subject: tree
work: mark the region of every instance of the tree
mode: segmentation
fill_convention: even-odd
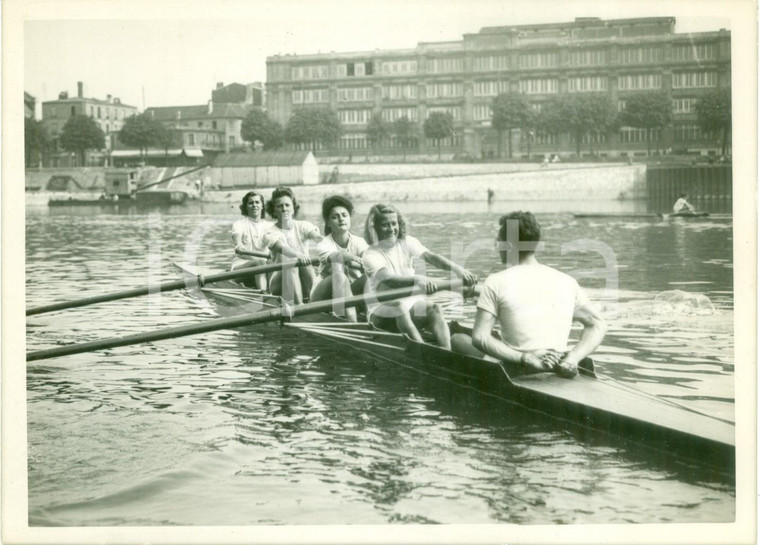
[[[441,156],[441,140],[452,136],[453,132],[453,118],[451,114],[447,112],[432,112],[423,124],[423,130],[426,137],[432,139],[436,142],[438,150],[438,160]]]
[[[580,148],[583,137],[595,133],[607,132],[616,126],[618,121],[616,109],[608,95],[600,93],[584,93],[558,96],[544,104],[539,119],[539,126],[545,130],[557,134],[566,132],[571,135],[576,144],[576,154],[580,156]],[[592,139],[589,137],[589,150],[593,153]]]
[[[667,92],[653,91],[651,92],[643,92],[626,98],[625,108],[620,114],[620,123],[626,126],[657,131],[658,148],[661,140],[661,130],[672,122],[672,101]],[[651,141],[647,138],[647,155],[650,154]]]
[[[492,116],[491,120],[492,126],[498,133],[498,157],[501,158],[503,135],[507,131],[508,153],[508,158],[512,159],[512,142],[511,133],[512,129],[529,129],[530,124],[532,117],[532,111],[528,101],[522,94],[508,93],[504,93],[495,97],[492,102]]]
[[[402,147],[404,162],[406,157],[406,151],[409,147],[415,135],[417,129],[416,124],[414,124],[406,115],[395,120],[392,124],[392,130],[398,141]]]
[[[317,144],[331,145],[342,135],[342,127],[336,113],[328,108],[311,107],[297,110],[288,122],[285,131],[285,137],[288,142],[308,144],[313,151]]]
[[[278,149],[284,144],[284,134],[282,126],[277,122],[269,118],[267,114],[258,109],[254,109],[249,112],[247,116],[243,121],[241,127],[241,137],[246,141],[250,142],[253,149],[255,149],[255,141],[261,142],[264,150]]]
[[[367,125],[365,132],[368,142],[372,148],[376,151],[383,139],[387,137],[389,133],[389,128],[379,113],[375,113],[371,117]]]
[[[85,151],[91,149],[103,149],[105,146],[105,135],[96,122],[90,117],[83,115],[75,115],[70,117],[64,126],[59,141],[62,147],[66,150],[78,153],[80,166],[84,166],[85,162]]]
[[[142,159],[149,148],[153,146],[160,147],[165,144],[167,149],[169,144],[166,141],[165,128],[160,121],[154,120],[144,114],[136,114],[126,118],[118,136],[119,141],[125,145],[139,149],[141,158]]]
[[[155,132],[154,137],[154,145],[159,148],[164,150],[165,158],[168,157],[168,150],[174,141],[173,134],[163,123],[155,122],[154,129]]]
[[[722,135],[721,155],[725,156],[726,154],[728,140],[732,127],[731,112],[732,114],[731,93],[730,88],[722,88],[705,95],[696,102],[695,109],[697,116],[697,122],[702,131],[720,131]]]
[[[43,162],[43,156],[47,154],[51,144],[51,140],[42,123],[32,118],[25,117],[24,129],[25,143],[25,167],[36,166],[42,166]]]

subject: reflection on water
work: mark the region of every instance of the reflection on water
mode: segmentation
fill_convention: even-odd
[[[617,439],[573,428],[400,367],[376,362],[276,326],[262,326],[36,362],[27,366],[30,524],[37,525],[149,525],[461,523],[509,522],[522,524],[729,521],[734,519],[734,483],[702,466],[641,451]],[[598,274],[581,280],[610,322],[610,330],[596,357],[599,373],[712,414],[733,419],[733,344],[732,225],[728,219],[673,222],[576,219],[568,215],[541,214],[546,243],[541,261],[569,272],[614,271],[618,289],[612,292]],[[165,212],[53,211],[28,215],[26,234],[26,298],[29,306],[119,290],[176,278],[171,261],[191,261],[204,270],[226,268],[231,258],[229,228],[237,213],[231,205],[203,205],[203,209],[184,207]],[[27,350],[136,332],[210,318],[213,307],[178,291],[29,318],[27,322]],[[467,266],[483,277],[499,268],[492,249],[499,209],[409,205],[401,206],[411,222],[411,232],[435,251],[463,256]],[[678,290],[707,297],[713,307],[698,310],[662,295]],[[305,205],[306,218],[321,225],[316,205]],[[360,206],[353,224],[358,234],[365,210]],[[595,240],[584,252],[574,241]]]

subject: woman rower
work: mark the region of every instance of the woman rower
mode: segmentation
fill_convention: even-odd
[[[317,246],[317,251],[320,261],[320,281],[311,293],[311,301],[315,301],[346,297],[363,293],[367,278],[363,274],[362,255],[369,246],[362,237],[350,233],[353,204],[346,198],[335,194],[322,202],[322,215],[325,222],[325,237]],[[346,318],[354,323],[357,319],[356,309],[352,307],[344,310]],[[339,308],[339,313],[344,313]]]
[[[421,259],[444,270],[452,271],[468,285],[476,284],[476,275],[439,254],[430,251],[414,237],[406,234],[406,222],[396,207],[388,204],[377,204],[371,209],[365,224],[365,236],[371,244],[362,257],[368,280],[369,289],[374,292],[413,285],[429,295],[437,290],[436,280],[430,277],[415,274],[414,259]],[[418,327],[424,327],[432,332],[438,345],[447,349],[451,348],[449,328],[438,305],[419,295],[384,303],[368,303],[368,319],[374,325],[382,329],[390,329],[394,326],[414,340],[421,342],[422,338]]]
[[[231,270],[248,267],[252,267],[264,265],[270,257],[270,251],[264,243],[264,236],[274,223],[265,220],[265,201],[262,195],[253,191],[249,191],[243,197],[239,208],[244,217],[233,223],[231,233],[235,246],[235,255],[231,266]],[[267,290],[267,280],[264,274],[254,276],[253,286],[263,291]]]
[[[265,244],[274,255],[277,263],[297,261],[300,266],[276,272],[270,280],[271,294],[282,295],[285,299],[297,304],[303,303],[310,293],[315,283],[315,273],[310,263],[309,242],[319,243],[323,238],[316,226],[309,222],[295,219],[300,208],[293,192],[290,188],[283,187],[275,189],[270,200],[267,204],[267,211],[276,221],[264,238]]]

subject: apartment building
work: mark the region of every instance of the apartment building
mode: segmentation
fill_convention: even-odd
[[[84,83],[80,81],[77,85],[77,93],[76,97],[70,97],[67,91],[60,92],[57,100],[42,102],[42,122],[56,145],[62,130],[69,118],[75,115],[85,115],[91,117],[98,125],[106,136],[106,150],[91,150],[88,154],[87,160],[88,164],[98,164],[102,165],[110,147],[108,135],[113,132],[118,132],[121,128],[125,119],[137,113],[137,108],[126,104],[122,104],[119,98],[107,95],[105,100],[85,97]],[[58,152],[51,157],[54,166],[71,166],[69,154]]]
[[[284,125],[299,106],[324,106],[336,111],[345,131],[336,148],[325,152],[345,154],[361,152],[369,147],[365,132],[367,122],[375,112],[390,122],[404,115],[419,126],[416,152],[432,154],[436,144],[422,137],[422,125],[431,112],[449,112],[455,123],[454,135],[442,144],[449,153],[466,152],[476,157],[496,156],[498,138],[490,123],[492,98],[505,91],[525,94],[537,111],[548,98],[563,93],[606,93],[621,110],[627,98],[638,92],[654,90],[666,91],[673,100],[673,126],[664,131],[656,147],[684,153],[716,153],[720,148],[719,135],[703,133],[697,125],[693,106],[703,93],[731,85],[731,33],[723,29],[712,32],[676,34],[673,16],[614,20],[582,18],[566,23],[487,27],[452,42],[419,43],[415,49],[298,55],[268,56],[266,90],[268,114]],[[594,150],[605,156],[644,154],[658,136],[640,128],[622,127],[618,131],[595,136]],[[574,152],[575,148],[568,135],[512,132],[512,147],[516,155]],[[392,136],[383,145],[390,149],[401,146]]]

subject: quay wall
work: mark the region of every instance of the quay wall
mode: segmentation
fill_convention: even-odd
[[[298,186],[295,190],[299,200],[306,202],[318,202],[332,194],[341,194],[355,202],[444,201],[486,201],[489,188],[493,191],[495,201],[569,200],[574,201],[613,201],[646,199],[646,169],[645,165],[619,166],[573,166],[573,168],[560,168],[556,165],[551,165],[556,168],[536,168],[526,171],[460,174],[406,179]],[[246,190],[222,191],[205,191],[202,200],[213,202],[235,202],[241,199]],[[266,197],[271,192],[265,188],[260,188]]]

